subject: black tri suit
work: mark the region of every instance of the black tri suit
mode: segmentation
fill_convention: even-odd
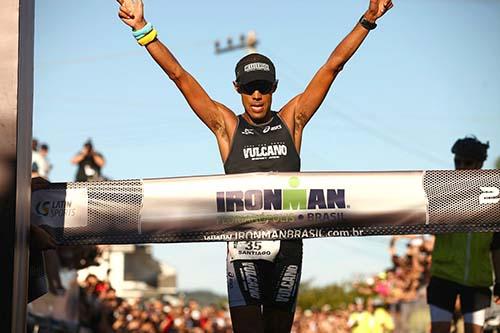
[[[229,305],[233,307],[249,305],[260,305],[278,308],[294,313],[300,280],[302,260],[302,240],[278,240],[276,241],[249,241],[229,242],[227,256],[227,277]],[[231,149],[224,166],[226,174],[275,171],[280,172],[300,172],[300,158],[292,139],[290,131],[277,112],[271,111],[272,117],[268,122],[256,125],[249,124],[242,116],[238,116],[238,126],[234,135]],[[266,253],[261,257],[259,253]]]

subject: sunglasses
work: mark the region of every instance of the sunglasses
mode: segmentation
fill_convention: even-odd
[[[268,94],[272,92],[275,86],[275,82],[265,81],[252,81],[252,82],[245,84],[239,85],[238,88],[238,92],[247,95],[252,95],[255,91],[259,91],[262,94]]]

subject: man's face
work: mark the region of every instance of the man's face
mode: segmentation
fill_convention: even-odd
[[[364,310],[364,304],[361,302],[357,302],[356,305],[356,311],[360,312]]]
[[[84,153],[89,154],[92,150],[92,146],[89,144],[84,144],[84,145],[83,149]]]
[[[87,286],[94,286],[96,285],[98,281],[96,277],[92,276],[88,276],[87,279]]]
[[[456,154],[454,159],[455,167],[456,170],[481,169],[484,162],[473,159],[472,159]]]
[[[247,84],[241,85],[234,83],[236,90],[240,93],[245,111],[254,122],[260,122],[268,120],[268,116],[271,109],[272,99],[272,93],[276,90],[277,84],[276,82],[262,81],[253,81]]]

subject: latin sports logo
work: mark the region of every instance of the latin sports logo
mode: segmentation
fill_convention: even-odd
[[[482,192],[479,197],[479,203],[482,204],[495,204],[499,202],[500,200],[500,189],[496,187],[479,187]]]
[[[345,189],[304,189],[298,188],[300,183],[299,178],[294,176],[289,179],[289,189],[254,189],[243,191],[236,191],[216,192],[217,212],[222,213],[229,212],[283,210],[301,210],[334,209],[341,209],[350,208],[346,205],[345,198]]]
[[[40,216],[48,216],[49,212],[50,201],[42,201],[37,204],[35,209],[37,214]]]
[[[75,216],[76,212],[76,208],[72,208],[72,201],[58,200],[56,201],[42,201],[38,202],[35,206],[35,211],[38,216],[49,217]]]

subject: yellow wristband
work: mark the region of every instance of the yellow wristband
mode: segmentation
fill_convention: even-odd
[[[143,37],[138,40],[138,43],[143,46],[145,46],[155,40],[157,36],[157,30],[153,28],[150,32]]]

